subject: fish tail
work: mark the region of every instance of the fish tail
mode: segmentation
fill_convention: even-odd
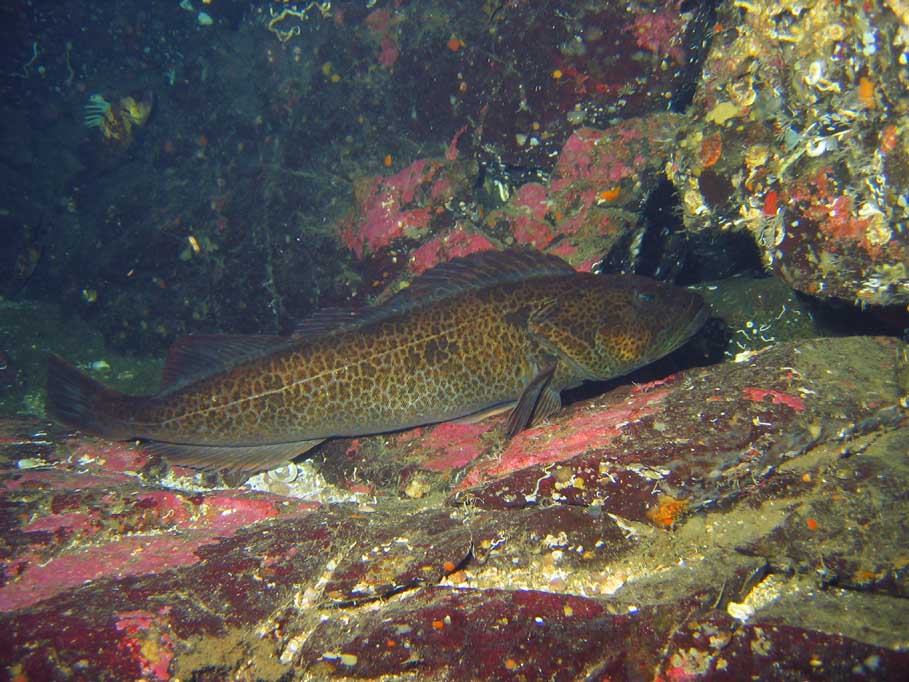
[[[80,371],[56,355],[50,355],[48,360],[46,410],[51,418],[67,426],[115,440],[125,440],[136,435],[128,419],[123,417],[134,410],[148,398],[127,395],[109,388]]]

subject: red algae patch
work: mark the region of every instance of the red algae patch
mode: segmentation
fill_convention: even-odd
[[[570,459],[591,449],[604,447],[621,434],[623,427],[657,411],[659,404],[672,392],[672,388],[646,392],[640,392],[627,398],[623,404],[603,410],[587,410],[566,420],[555,429],[550,426],[543,426],[529,429],[519,434],[514,438],[498,460],[483,463],[473,468],[457,488],[461,490],[491,479],[525,468]]]
[[[229,537],[235,533],[238,529],[250,524],[275,517],[279,513],[274,501],[256,498],[245,498],[240,496],[227,494],[218,494],[205,498],[205,520],[213,531],[222,536]]]
[[[744,387],[742,390],[747,399],[756,402],[763,402],[769,399],[772,404],[780,404],[785,405],[797,411],[803,411],[806,407],[805,403],[801,398],[776,390],[763,389],[754,387]]]
[[[86,461],[93,461],[103,465],[105,471],[113,473],[132,473],[138,471],[148,463],[148,456],[142,451],[130,445],[125,445],[121,443],[84,443],[75,449],[73,453],[68,459],[75,463]]]
[[[102,546],[92,547],[60,555],[44,564],[30,563],[16,579],[10,580],[0,590],[0,612],[12,611],[32,605],[85,583],[105,578],[116,578],[147,574],[196,563],[199,559],[194,550],[198,547],[211,541],[207,538],[200,538],[195,542],[187,537],[163,537],[133,536]]]
[[[44,532],[53,532],[63,529],[79,532],[92,532],[97,531],[98,517],[92,514],[75,512],[64,514],[51,514],[37,518],[33,521],[21,527],[22,531],[27,533]]]
[[[174,643],[166,623],[162,623],[157,615],[146,611],[137,610],[119,613],[115,627],[117,631],[124,633],[119,648],[136,661],[144,679],[165,680],[172,679],[168,671],[174,656]],[[166,616],[171,607],[163,607],[160,611],[162,616]]]
[[[132,528],[149,529],[148,518],[157,519],[150,528],[167,534],[142,533],[91,546],[65,550],[48,561],[34,552],[25,553],[3,565],[6,582],[0,589],[0,611],[10,611],[27,607],[88,582],[109,578],[154,574],[174,568],[189,566],[200,561],[197,549],[231,537],[243,528],[257,522],[274,518],[283,512],[301,511],[312,507],[304,503],[283,510],[278,507],[284,500],[224,493],[188,499],[169,491],[149,491],[123,499],[132,514],[138,514],[143,523],[131,526],[130,517],[115,516],[108,520]],[[50,532],[66,529],[99,538],[104,521],[102,511],[53,514],[36,518],[20,529],[27,533]]]
[[[471,424],[443,423],[427,432],[421,442],[421,447],[425,447],[429,454],[420,464],[421,469],[437,472],[445,472],[464,466],[483,454],[485,447],[479,437],[488,432],[493,428],[490,423]]]

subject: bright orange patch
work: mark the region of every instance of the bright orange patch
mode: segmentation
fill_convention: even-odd
[[[655,525],[662,528],[671,528],[676,522],[685,512],[689,505],[688,501],[683,499],[677,499],[667,495],[661,495],[658,499],[658,504],[647,510],[646,515],[651,521]]]
[[[765,195],[763,207],[763,214],[768,217],[775,216],[778,212],[778,192],[775,190],[771,190]]]
[[[440,630],[444,628],[444,622],[440,620],[434,620],[432,623],[432,628],[435,630]]]
[[[391,167],[393,162],[393,157],[389,154],[384,157],[383,161],[383,165],[386,167]]]
[[[858,97],[864,107],[868,108],[874,108],[875,104],[875,84],[871,79],[865,76],[859,77],[858,90]]]
[[[455,36],[451,36],[447,42],[447,47],[451,52],[455,53],[459,51],[464,46],[464,42]]]
[[[884,154],[889,154],[896,147],[898,139],[898,130],[896,126],[892,124],[887,124],[882,130],[880,136],[880,151]]]
[[[809,530],[816,531],[819,527],[817,520],[812,517],[806,518],[806,524]]]
[[[615,187],[609,189],[600,191],[598,194],[598,198],[603,201],[614,201],[620,197],[621,191],[621,187]]]
[[[707,168],[712,166],[721,158],[722,150],[722,139],[719,133],[703,138],[701,143],[700,156],[701,164],[702,168]]]
[[[450,573],[454,571],[456,567],[454,563],[450,561],[447,561],[443,563],[443,569],[446,573]]]

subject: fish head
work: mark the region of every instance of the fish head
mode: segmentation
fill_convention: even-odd
[[[587,380],[603,380],[625,374],[665,356],[685,343],[706,321],[708,312],[703,300],[699,295],[686,289],[635,275],[591,275],[578,289],[554,298],[531,322],[531,329],[557,357],[572,366],[577,374]]]

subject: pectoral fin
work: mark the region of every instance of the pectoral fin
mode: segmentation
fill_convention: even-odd
[[[508,419],[506,426],[506,435],[510,438],[533,423],[541,420],[559,410],[561,406],[559,392],[549,387],[557,364],[554,359],[544,367],[529,383],[519,397],[518,402]]]
[[[153,441],[143,444],[144,449],[151,453],[162,456],[171,463],[194,468],[214,470],[223,469],[251,474],[272,469],[281,465],[321,443],[324,439],[249,446],[211,445],[201,445]]]

